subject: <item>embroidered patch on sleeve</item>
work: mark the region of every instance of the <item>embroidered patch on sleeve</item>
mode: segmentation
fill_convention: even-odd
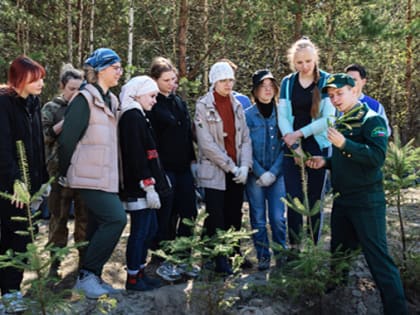
[[[373,129],[371,133],[371,137],[386,137],[387,135],[387,130],[383,127],[377,127]]]

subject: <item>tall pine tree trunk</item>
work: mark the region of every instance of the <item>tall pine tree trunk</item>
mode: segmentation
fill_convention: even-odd
[[[82,61],[83,43],[83,21],[84,5],[83,0],[78,0],[78,19],[79,17],[78,26],[78,46],[77,63],[78,65],[82,65]]]
[[[90,18],[89,37],[89,49],[91,53],[94,49],[94,26],[95,8],[95,0],[91,0],[91,7]]]
[[[302,14],[303,8],[302,0],[296,0],[295,3],[296,7],[295,18],[295,32],[294,37],[296,41],[302,37],[302,18],[303,12]]]
[[[202,0],[202,4],[203,12],[202,16],[203,26],[203,30],[204,50],[202,51],[207,52],[209,49],[209,31],[208,27],[209,19],[209,7],[208,0]],[[204,80],[204,84],[205,90],[208,90],[208,82],[207,77],[208,79],[209,63],[209,59],[208,54],[207,54],[204,60],[204,74],[203,76]]]
[[[68,54],[67,52],[68,58],[68,62],[72,64],[73,64],[73,42],[72,19],[72,5],[71,0],[67,0],[67,48]]]
[[[413,34],[409,31],[412,21],[412,0],[407,0],[406,17],[406,27],[407,31],[406,42],[406,59],[405,82],[405,92],[406,104],[408,128],[407,133],[402,133],[407,135],[408,139],[404,139],[404,143],[416,135],[416,117],[414,108],[412,108],[412,95],[411,91],[412,85],[412,48]]]
[[[27,26],[27,24],[25,20],[25,17],[18,17],[17,25],[16,30],[18,46],[22,49],[22,53],[26,55],[27,53],[28,55],[29,48],[29,44],[28,40],[29,36],[29,30]],[[19,0],[17,1],[16,2],[16,11],[19,12],[19,10],[25,11],[26,13],[26,9],[25,5],[26,1],[24,0]]]
[[[178,0],[172,0],[172,5],[173,11],[172,9],[173,14],[171,24],[172,22],[172,30],[178,30],[178,18],[179,14],[178,7]],[[173,56],[177,56],[177,46],[178,40],[177,35],[178,37],[178,31],[172,33],[172,54]]]
[[[181,78],[186,76],[187,72],[186,60],[187,54],[187,39],[188,23],[189,5],[188,0],[181,0],[180,3],[178,37],[178,57],[179,77]]]
[[[334,38],[335,26],[335,5],[334,3],[330,3],[326,5],[328,11],[326,15],[326,22],[327,34],[327,38]],[[326,62],[326,70],[329,72],[333,72],[333,45],[329,45],[326,49],[326,57],[327,55]]]
[[[134,20],[134,0],[130,0],[129,15],[128,37],[128,44],[127,63],[127,67],[128,71],[126,71],[125,81],[127,82],[130,79],[131,75],[132,64],[133,48],[133,40]]]

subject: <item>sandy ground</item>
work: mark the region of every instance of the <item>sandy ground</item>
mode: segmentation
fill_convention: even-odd
[[[239,314],[243,315],[258,314],[270,315],[275,314],[332,314],[371,315],[382,314],[380,297],[364,260],[361,256],[353,268],[349,285],[322,298],[322,303],[309,303],[295,304],[282,297],[270,298],[249,289],[250,284],[257,286],[266,283],[269,279],[272,271],[260,272],[255,268],[244,271],[235,281],[235,288],[230,291],[230,296],[236,296],[240,298],[226,314]],[[157,314],[161,315],[170,314],[211,314],[212,310],[204,308],[200,300],[207,298],[209,293],[201,287],[199,282],[190,280],[175,284],[168,284],[156,290],[147,292],[128,292],[124,290],[126,277],[125,266],[125,246],[128,236],[128,224],[111,258],[104,268],[103,279],[124,291],[111,298],[97,301],[82,299],[76,295],[69,298],[72,308],[72,314],[135,314]],[[420,250],[419,236],[420,232],[420,189],[411,189],[404,192],[408,202],[404,207],[404,211],[407,233],[415,237],[414,243],[410,243],[415,250]],[[61,264],[59,274],[63,279],[57,288],[71,288],[74,284],[77,271],[77,252],[73,251]],[[397,212],[395,207],[389,207],[388,212],[388,228],[390,251],[398,253],[400,247]],[[45,244],[47,234],[48,222],[44,221],[40,227],[41,236],[38,244]],[[420,314],[420,301],[409,304],[410,314]],[[330,208],[327,203],[325,211],[327,230]],[[322,239],[327,249],[329,241],[328,231]],[[257,262],[253,251],[250,256],[251,261]],[[247,217],[248,207],[245,202],[244,207],[245,217]],[[71,232],[73,229],[73,220],[68,224]],[[251,242],[242,246],[252,247]],[[30,278],[31,274],[25,274],[26,279]],[[149,269],[149,273],[153,274],[153,269]],[[70,242],[74,241],[71,236]]]

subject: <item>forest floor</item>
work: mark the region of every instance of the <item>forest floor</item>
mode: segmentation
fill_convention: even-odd
[[[382,314],[382,306],[379,294],[363,257],[357,259],[352,268],[348,285],[321,297],[320,301],[291,301],[288,297],[280,296],[273,297],[266,293],[261,288],[270,281],[275,272],[274,267],[265,272],[259,272],[256,267],[256,260],[254,251],[248,256],[254,264],[254,268],[242,271],[231,283],[232,287],[226,290],[225,301],[233,297],[237,299],[227,311],[216,311],[216,306],[209,303],[211,290],[202,285],[199,281],[189,280],[179,283],[168,284],[152,291],[144,292],[124,291],[126,277],[125,266],[125,247],[129,232],[128,224],[111,258],[105,266],[103,274],[103,279],[117,288],[122,289],[121,293],[107,299],[95,300],[84,299],[75,294],[69,297],[69,302],[73,310],[71,314],[121,314],[176,315],[189,314],[194,315],[215,314],[262,315],[301,314],[378,315]],[[420,251],[420,189],[409,189],[404,193],[406,202],[403,208],[407,235],[414,236],[409,244],[410,249],[416,252]],[[401,253],[398,213],[395,207],[389,207],[387,215],[389,248],[394,257]],[[63,280],[58,284],[58,288],[70,288],[75,284],[78,252],[74,251],[62,262],[59,273]],[[418,284],[407,294],[409,309],[409,314],[420,314],[420,284]],[[327,251],[329,244],[329,217],[331,209],[331,201],[326,206],[322,241]],[[42,245],[46,242],[48,221],[44,221],[41,225],[40,230],[41,236],[39,241]],[[222,288],[224,284],[221,280],[213,285]],[[246,202],[244,208],[245,217],[249,216]],[[242,246],[253,248],[252,243],[247,243]],[[68,228],[73,231],[73,221]],[[147,269],[149,273],[153,275],[153,270]],[[26,278],[31,276],[26,274]]]

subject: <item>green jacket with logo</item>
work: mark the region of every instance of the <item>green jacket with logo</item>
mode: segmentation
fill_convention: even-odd
[[[333,147],[333,152],[332,157],[328,158],[326,167],[331,169],[332,186],[335,192],[340,194],[334,201],[343,204],[350,204],[355,207],[363,207],[385,202],[383,186],[383,177],[381,169],[384,163],[386,155],[388,137],[386,124],[383,118],[373,111],[364,103],[357,103],[353,109],[349,119],[346,119],[345,123],[338,123],[336,127],[346,138],[345,145],[341,148]]]

